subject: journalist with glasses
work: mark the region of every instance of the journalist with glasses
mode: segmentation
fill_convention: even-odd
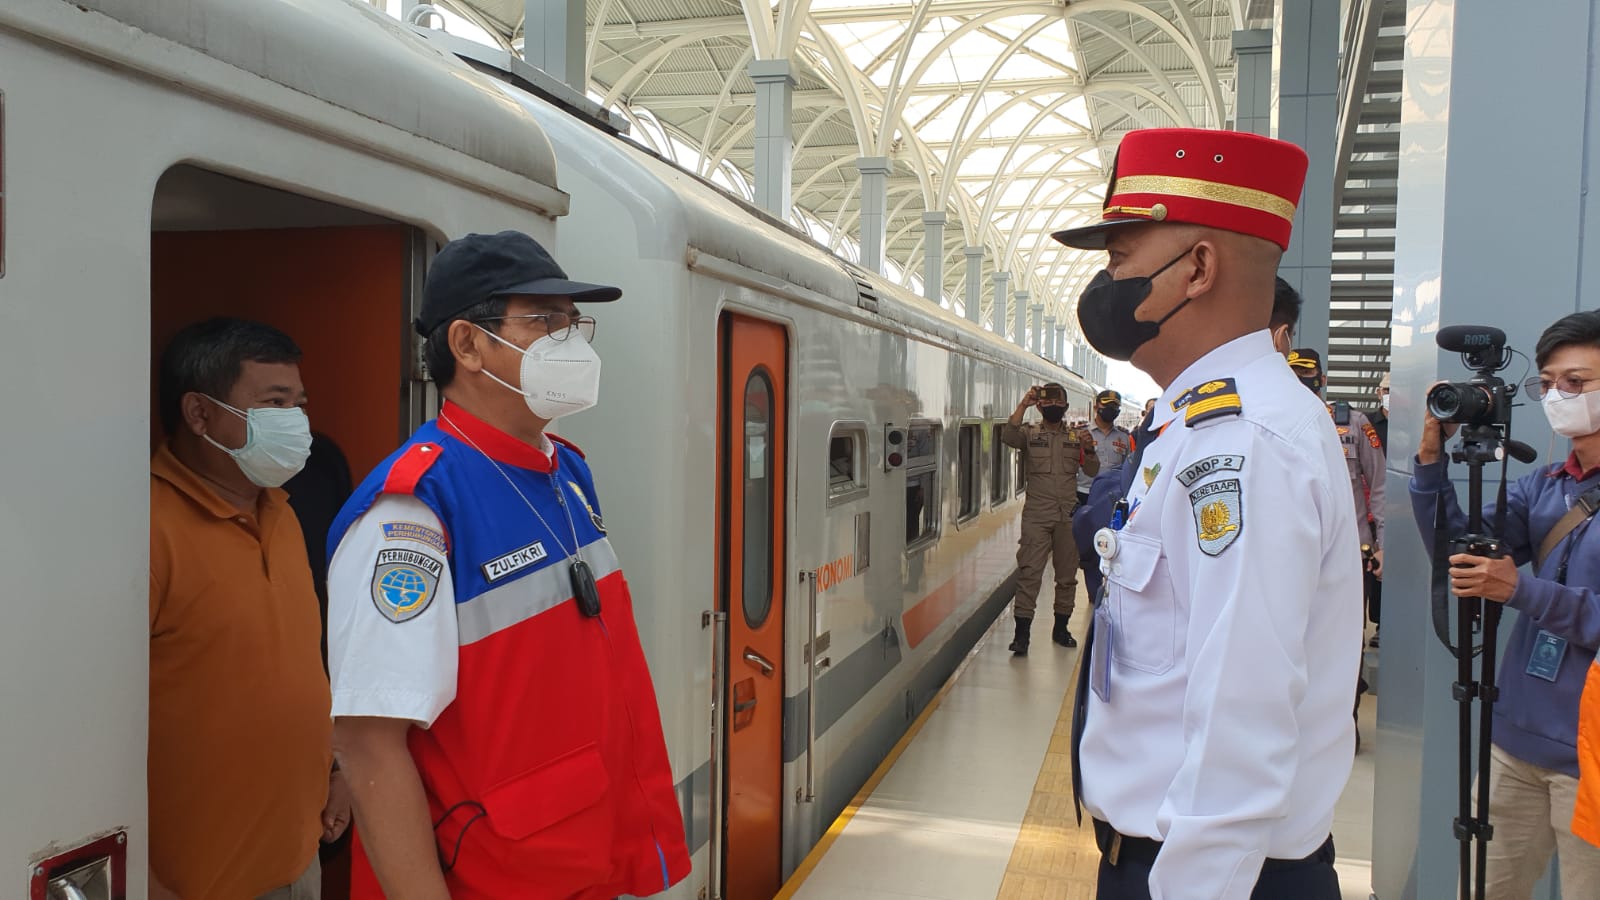
[[[1592,528],[1595,503],[1600,494],[1600,311],[1565,316],[1544,331],[1535,349],[1539,375],[1525,383],[1526,399],[1540,403],[1555,433],[1572,441],[1567,457],[1509,485],[1503,542],[1510,554],[1506,559],[1457,554],[1449,557],[1451,590],[1457,597],[1483,597],[1517,611],[1502,667],[1499,699],[1493,707],[1490,800],[1487,897],[1497,900],[1527,899],[1555,853],[1564,897],[1600,897],[1600,848],[1580,840],[1568,826],[1578,805],[1580,695],[1600,641],[1600,530]],[[1456,429],[1442,424],[1427,412],[1410,487],[1415,513],[1426,546],[1433,547],[1436,501],[1443,496],[1451,534],[1462,533],[1467,520],[1447,479],[1443,443]],[[1484,522],[1496,521],[1493,501],[1484,509]]]

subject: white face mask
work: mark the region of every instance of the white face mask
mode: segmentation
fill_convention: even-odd
[[[1380,404],[1381,408],[1385,414],[1388,414],[1390,410],[1390,394],[1383,394],[1380,398]]]
[[[574,332],[563,341],[546,334],[524,350],[479,326],[489,336],[521,353],[523,358],[520,370],[520,388],[511,385],[495,376],[485,368],[483,373],[502,386],[523,395],[531,411],[542,419],[551,420],[583,411],[596,405],[598,400],[601,360],[588,341]]]
[[[241,410],[208,396],[209,400],[247,421],[247,440],[239,449],[229,449],[205,434],[204,439],[232,457],[245,476],[256,486],[269,488],[279,487],[303,469],[310,454],[312,439],[308,418],[303,410],[297,407],[285,408],[267,407]]]
[[[1556,433],[1568,438],[1582,437],[1600,431],[1600,391],[1591,391],[1572,398],[1563,398],[1557,390],[1550,390],[1543,398],[1543,408],[1552,428]]]

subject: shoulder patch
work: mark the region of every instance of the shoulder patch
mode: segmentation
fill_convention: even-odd
[[[431,604],[437,591],[438,581],[443,569],[444,562],[429,554],[403,549],[385,549],[378,553],[371,584],[372,597],[378,612],[391,622],[402,623],[420,616]]]
[[[1238,539],[1244,526],[1242,504],[1242,482],[1238,479],[1224,479],[1207,483],[1191,491],[1189,495],[1195,520],[1197,542],[1202,552],[1211,557],[1219,556]]]
[[[1192,426],[1219,417],[1239,415],[1242,411],[1242,401],[1238,393],[1236,382],[1232,377],[1210,381],[1187,391],[1171,404],[1175,411],[1185,411],[1185,426]]]
[[[578,455],[580,459],[586,459],[584,452],[576,445],[570,441],[558,435],[553,434],[549,434],[550,439],[555,443],[559,444],[566,447]]]
[[[448,552],[447,543],[443,533],[415,522],[382,522],[382,530],[385,541],[407,541],[424,544],[441,553]]]
[[[1186,488],[1193,486],[1200,479],[1210,475],[1226,471],[1241,472],[1246,458],[1240,454],[1223,454],[1208,457],[1200,460],[1181,471],[1177,477],[1181,485]]]
[[[1382,449],[1382,443],[1373,425],[1369,422],[1362,424],[1363,431],[1371,447],[1375,449]]]
[[[420,443],[413,445],[392,463],[381,493],[413,495],[417,485],[443,452],[439,445],[431,443]]]

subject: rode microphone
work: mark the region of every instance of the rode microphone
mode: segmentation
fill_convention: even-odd
[[[1497,350],[1506,344],[1506,336],[1503,330],[1491,326],[1469,325],[1456,325],[1443,328],[1436,334],[1436,343],[1441,349],[1461,353],[1474,353]]]

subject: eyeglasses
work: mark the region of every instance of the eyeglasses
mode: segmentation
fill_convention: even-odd
[[[1567,375],[1553,381],[1539,376],[1528,379],[1523,386],[1528,396],[1536,400],[1542,400],[1553,390],[1563,399],[1575,398],[1585,392],[1585,385],[1599,381],[1600,378],[1583,379],[1572,375]]]
[[[555,313],[511,315],[487,318],[479,321],[525,320],[534,321],[545,330],[546,334],[558,341],[564,341],[575,332],[587,342],[592,343],[596,332],[596,320],[590,316],[580,316],[574,317],[564,313]]]

